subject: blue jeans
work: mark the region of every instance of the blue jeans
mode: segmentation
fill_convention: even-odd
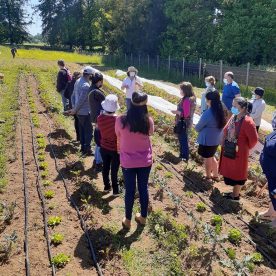
[[[69,109],[69,99],[68,99],[64,96],[65,90],[61,91],[62,102],[64,110],[65,111]]]
[[[182,133],[178,135],[179,142],[180,144],[180,155],[179,157],[187,160],[188,162],[189,158],[189,151],[188,134],[188,130],[184,130],[186,131],[182,131]]]
[[[148,189],[148,181],[151,169],[151,166],[147,167],[135,168],[122,168],[123,173],[124,177],[125,187],[125,215],[128,220],[131,220],[133,207],[134,203],[136,188],[136,178],[137,180],[138,188],[140,201],[141,211],[141,213],[142,217],[146,218],[147,217],[148,209],[149,198]]]
[[[276,200],[272,194],[271,194],[276,188],[276,177],[273,177],[266,175],[267,180],[268,184],[269,195],[275,211],[276,211]]]
[[[102,157],[100,151],[101,148],[100,147],[96,145],[95,148],[95,159],[94,157],[95,162],[97,165],[103,163]]]
[[[84,153],[86,153],[91,150],[91,143],[93,135],[92,134],[92,126],[91,121],[89,113],[88,115],[77,115],[78,120],[79,124],[79,131],[80,137],[81,151]]]
[[[129,110],[131,105],[131,99],[127,98],[126,99],[126,104],[127,110]]]

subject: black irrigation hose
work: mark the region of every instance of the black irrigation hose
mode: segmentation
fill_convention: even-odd
[[[232,227],[239,229],[239,230],[251,245],[258,251],[263,254],[268,261],[276,268],[276,262],[269,257],[269,256],[264,250],[257,246],[257,244],[240,229],[223,217],[223,220]],[[195,194],[210,208],[213,209],[216,214],[220,214],[214,209],[214,206],[210,205],[205,199],[205,198],[200,195],[200,194],[196,192],[192,186],[192,185],[185,183],[193,192]],[[167,161],[176,173],[179,174],[185,178],[190,182],[193,184],[195,184],[193,180],[189,177],[185,175],[182,175],[171,163]],[[253,229],[258,236],[262,239],[266,241],[271,243],[272,246],[273,242],[266,238],[264,238],[262,237],[257,234],[255,229],[253,227]],[[165,168],[170,171],[166,165],[164,165],[164,162],[159,159],[159,163]],[[220,205],[221,208],[225,210],[221,204],[218,203],[220,202],[215,202]],[[177,176],[176,177],[181,181],[183,180]],[[238,219],[241,219],[237,216],[234,216]],[[201,189],[200,190],[201,192],[205,192]]]
[[[74,199],[70,195],[68,187],[64,177],[63,174],[59,168],[57,161],[57,158],[52,144],[51,139],[52,128],[51,123],[48,117],[45,113],[43,113],[48,123],[48,124],[50,131],[49,135],[47,137],[50,145],[51,151],[54,157],[55,165],[55,167],[58,173],[61,177],[63,182],[66,193],[67,198],[69,202],[71,202],[72,205],[75,209],[79,218],[81,225],[82,228],[84,232],[88,242],[91,256],[95,267],[99,276],[103,276],[103,274],[100,266],[97,260],[97,259],[94,247],[90,237],[88,231],[86,224]]]
[[[52,255],[48,229],[47,220],[46,205],[44,196],[41,189],[41,177],[40,172],[39,165],[36,154],[36,145],[34,137],[34,132],[33,130],[34,128],[32,120],[28,102],[27,101],[27,107],[29,116],[29,120],[31,129],[32,147],[33,156],[35,161],[37,172],[37,178],[36,185],[38,193],[41,203],[43,214],[44,229],[44,233],[47,245],[47,251],[49,260],[51,265],[52,275],[53,276],[57,275],[56,274],[56,269],[54,265],[51,260],[52,260]],[[28,97],[27,100],[28,101]]]
[[[28,241],[28,227],[29,215],[28,217],[29,211],[29,200],[28,187],[26,173],[25,148],[23,139],[22,120],[21,111],[19,115],[20,115],[19,122],[20,120],[21,149],[21,156],[23,172],[23,180],[24,200],[24,243],[25,259],[25,263],[26,275],[29,276],[30,274],[29,250]],[[20,108],[22,104],[20,98]]]

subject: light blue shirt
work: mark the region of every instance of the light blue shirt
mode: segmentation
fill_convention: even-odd
[[[195,127],[196,131],[199,133],[198,136],[197,141],[200,145],[209,146],[216,146],[220,144],[221,142],[222,137],[223,133],[223,129],[219,129],[217,125],[217,122],[213,114],[211,109],[209,107],[202,115],[198,123]]]

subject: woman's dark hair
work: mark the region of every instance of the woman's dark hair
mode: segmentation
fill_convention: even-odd
[[[182,82],[184,83],[180,84],[180,88],[182,91],[184,95],[184,97],[193,97],[195,96],[193,91],[193,87],[191,83],[189,82]]]
[[[248,114],[250,114],[252,111],[253,107],[252,103],[247,101],[248,100],[243,97],[238,97],[234,99],[238,104],[241,108],[245,109]]]
[[[211,101],[211,105],[210,108],[217,122],[218,126],[218,128],[222,129],[225,126],[226,122],[225,112],[224,112],[222,103],[220,99],[220,95],[218,91],[216,89],[215,91],[209,92],[206,95],[206,99]]]
[[[139,106],[133,105],[132,102],[129,110],[128,110],[126,115],[122,116],[121,120],[124,129],[127,126],[129,126],[131,132],[137,133],[137,132],[145,135],[149,135],[149,131],[150,127],[147,105]]]

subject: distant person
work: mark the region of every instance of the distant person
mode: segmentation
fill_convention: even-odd
[[[69,103],[70,104],[68,106],[69,110],[73,108],[74,107],[72,101],[72,96],[73,94],[76,81],[81,77],[81,73],[79,72],[74,72],[72,78],[72,79],[68,84],[67,88],[64,94],[64,96],[68,99]],[[78,120],[77,116],[75,114],[74,116],[74,123],[76,135],[76,140],[79,141],[80,141],[79,129]]]
[[[220,144],[222,139],[223,129],[226,123],[226,119],[222,103],[220,99],[220,95],[218,91],[215,91],[206,93],[206,103],[209,108],[205,110],[195,128],[198,133],[197,141],[199,145],[198,154],[204,158],[204,161],[206,176],[207,179],[212,179],[216,181],[219,179],[218,172],[218,163],[214,155],[215,155],[217,149]]]
[[[83,156],[87,156],[92,155],[91,144],[92,139],[93,135],[92,131],[93,131],[91,122],[90,111],[90,107],[88,97],[90,89],[90,83],[92,76],[94,72],[93,68],[87,65],[83,70],[83,76],[76,82],[75,87],[73,94],[75,101],[73,109],[69,110],[67,113],[70,115],[77,115],[79,126],[81,149]]]
[[[56,87],[57,91],[61,94],[64,111],[68,110],[69,101],[65,96],[64,94],[67,88],[68,84],[72,79],[70,72],[65,66],[65,64],[63,60],[58,60],[57,64],[58,64],[59,69],[60,69],[57,76]]]
[[[191,82],[183,82],[180,86],[180,94],[182,98],[177,106],[177,110],[173,110],[171,113],[176,114],[175,123],[175,132],[178,136],[179,141],[180,145],[180,153],[179,158],[188,162],[189,158],[189,148],[188,133],[193,124],[193,119],[196,106],[196,99]]]
[[[118,176],[118,172],[120,164],[120,157],[118,153],[117,142],[117,137],[115,131],[115,125],[117,116],[115,112],[119,109],[118,98],[115,94],[109,94],[102,103],[103,113],[99,115],[97,119],[97,123],[100,134],[100,148],[101,156],[103,160],[103,168],[102,173],[104,185],[104,191],[109,191],[111,188],[112,183],[113,194],[114,196],[119,195]],[[111,169],[111,184],[109,176],[110,171]]]
[[[205,82],[206,88],[202,94],[201,95],[201,114],[206,110],[207,110],[208,107],[206,103],[206,95],[208,92],[212,92],[216,90],[215,85],[216,81],[214,77],[213,76],[209,76],[205,78]]]
[[[90,110],[91,123],[96,124],[97,122],[97,118],[101,113],[103,110],[101,103],[105,100],[105,96],[103,91],[101,89],[103,85],[103,76],[100,72],[96,72],[93,76],[92,79],[92,83],[88,97],[89,100]],[[95,153],[95,158],[92,167],[98,170],[99,171],[101,167],[102,163],[102,159],[99,146],[101,142],[97,143],[96,142]],[[94,135],[100,135],[97,133],[97,127],[95,127]]]
[[[273,132],[266,137],[264,147],[262,153],[260,157],[260,161],[263,171],[266,176],[268,184],[269,195],[271,202],[269,208],[266,212],[260,214],[260,218],[263,219],[272,221],[270,225],[274,228],[276,228],[276,165],[275,167],[276,161],[276,111],[273,116],[272,123]]]
[[[131,102],[132,96],[135,90],[136,91],[140,90],[143,86],[143,84],[141,80],[137,75],[138,74],[138,70],[135,67],[131,66],[128,69],[127,73],[127,77],[123,80],[121,88],[122,90],[126,89],[126,102],[127,110],[129,110]]]
[[[13,59],[15,58],[17,51],[17,50],[14,46],[11,50],[11,52]]]
[[[146,220],[148,212],[149,197],[148,190],[148,182],[153,160],[152,154],[152,147],[150,137],[154,131],[154,123],[148,112],[147,105],[148,96],[144,93],[140,92],[134,92],[132,95],[132,101],[129,109],[126,114],[118,117],[116,121],[115,129],[119,143],[120,161],[124,176],[125,190],[125,217],[122,222],[123,228],[130,229],[131,225],[131,221],[134,202],[136,189],[136,181],[138,188],[140,201],[141,213],[137,213],[135,217],[136,222],[143,225],[146,224]]]
[[[253,98],[251,102],[252,102],[253,107],[252,111],[250,115],[251,117],[254,120],[256,127],[258,133],[261,123],[262,115],[265,109],[266,105],[265,101],[263,100],[264,90],[263,88],[259,87],[258,87],[254,90],[253,94]]]
[[[241,96],[240,91],[240,89],[238,85],[234,80],[234,76],[233,72],[226,72],[224,76],[224,85],[222,95],[222,101],[225,105],[227,108],[229,112],[230,115],[232,113],[230,113],[232,106],[233,100],[235,97],[239,97]]]
[[[224,178],[225,185],[233,186],[233,192],[225,193],[224,198],[235,200],[240,200],[240,192],[248,177],[248,166],[249,150],[253,148],[257,143],[258,137],[255,125],[252,118],[248,115],[252,112],[252,104],[242,97],[238,97],[233,100],[233,105],[231,109],[233,115],[225,127],[219,168],[220,173]]]

